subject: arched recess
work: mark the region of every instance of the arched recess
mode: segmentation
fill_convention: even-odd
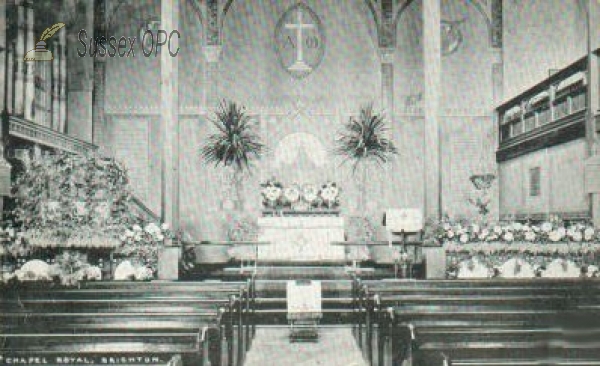
[[[380,15],[375,5],[375,1],[371,0],[364,0],[365,4],[368,8],[376,27],[378,33],[379,31],[381,22],[380,21]],[[234,2],[234,0],[227,0],[224,6],[220,17],[219,28],[219,34],[221,37],[224,26],[226,17]],[[197,11],[202,23],[202,14],[200,10]],[[197,3],[199,0],[187,0],[193,3]],[[199,5],[195,6],[199,9]],[[408,2],[413,1],[409,0]]]
[[[484,6],[481,2],[481,0],[463,0],[468,4],[472,5],[482,17],[487,25],[488,41],[490,48],[492,45],[492,39],[493,29],[490,17],[487,14]],[[394,21],[394,29],[397,29],[398,24],[401,17],[404,12],[408,7],[414,0],[407,0],[397,9]]]

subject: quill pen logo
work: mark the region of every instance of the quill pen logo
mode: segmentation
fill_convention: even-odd
[[[45,30],[42,34],[34,49],[28,51],[24,58],[24,62],[33,61],[49,61],[53,60],[53,56],[52,52],[47,49],[46,46],[47,45],[45,41],[50,38],[59,30],[66,25],[63,23],[56,23],[50,27]]]

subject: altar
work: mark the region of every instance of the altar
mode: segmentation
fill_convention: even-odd
[[[345,260],[345,249],[331,243],[344,240],[344,218],[336,216],[283,216],[281,217],[262,217],[258,218],[259,234],[259,241],[271,242],[271,245],[265,245],[258,248],[258,261],[299,262],[341,262]]]

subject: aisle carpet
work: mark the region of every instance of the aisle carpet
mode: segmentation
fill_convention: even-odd
[[[290,342],[289,337],[290,332],[288,327],[259,327],[251,348],[246,358],[245,366],[324,366],[368,366],[363,358],[349,327],[329,327],[319,329],[320,339],[315,342]]]

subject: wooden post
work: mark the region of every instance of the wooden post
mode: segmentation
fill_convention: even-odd
[[[425,184],[425,210],[427,217],[437,219],[441,217],[441,195],[440,132],[439,113],[441,78],[441,40],[440,27],[441,17],[440,0],[423,0],[424,47],[424,73],[425,77],[424,96],[424,132],[425,162],[424,170]]]
[[[168,47],[164,46],[160,51],[161,69],[161,113],[162,121],[161,126],[162,148],[162,182],[161,217],[163,221],[169,223],[175,232],[180,231],[179,214],[179,107],[178,68],[178,58],[170,54],[169,49],[175,50],[178,46],[178,38],[174,36],[170,38]],[[170,32],[178,29],[180,0],[162,0],[161,5],[161,28],[168,33],[156,36],[161,37],[161,41],[165,41],[162,37],[169,37]]]

